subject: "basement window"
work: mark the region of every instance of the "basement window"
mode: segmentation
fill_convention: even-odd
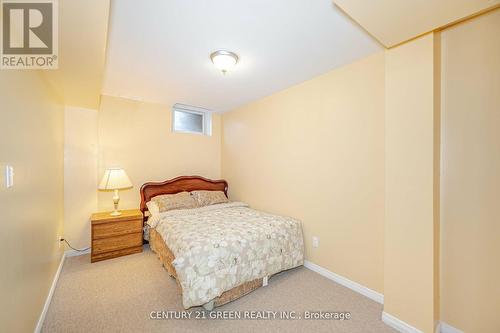
[[[175,104],[172,109],[172,131],[175,132],[197,134],[207,135],[210,136],[211,134],[211,112],[206,109],[198,107],[181,104]]]

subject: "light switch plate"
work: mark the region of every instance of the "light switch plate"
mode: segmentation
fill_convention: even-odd
[[[4,170],[5,174],[4,178],[5,180],[5,186],[6,188],[10,188],[14,186],[14,170],[12,166],[8,165],[6,165]]]

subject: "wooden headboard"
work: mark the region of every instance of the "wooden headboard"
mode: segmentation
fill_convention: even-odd
[[[142,185],[140,190],[141,198],[140,210],[144,213],[147,209],[146,203],[156,196],[164,194],[173,194],[185,191],[189,192],[191,191],[200,190],[223,191],[227,198],[228,184],[225,180],[213,180],[198,176],[182,176],[162,182],[149,182]]]

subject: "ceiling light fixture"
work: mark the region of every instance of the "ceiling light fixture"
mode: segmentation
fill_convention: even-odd
[[[211,61],[212,61],[216,68],[217,68],[222,71],[223,74],[226,74],[230,69],[236,65],[239,59],[238,55],[232,52],[224,50],[220,50],[213,52],[210,56]]]

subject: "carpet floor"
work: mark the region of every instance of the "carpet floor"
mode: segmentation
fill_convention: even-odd
[[[211,313],[205,312],[200,308],[192,308],[190,319],[151,319],[151,312],[164,311],[163,316],[182,313],[181,296],[174,279],[169,276],[154,253],[147,249],[141,253],[91,264],[88,255],[67,258],[65,262],[41,332],[245,332],[347,332],[352,333],[383,332],[396,332],[381,321],[382,305],[329,280],[314,272],[302,267],[283,272],[270,278],[268,286],[260,288],[246,296],[218,308]],[[287,320],[278,318],[286,314],[304,317],[306,311],[341,312],[349,312],[351,316],[350,320],[304,319]],[[254,316],[267,315],[269,319],[214,319],[209,317],[222,316]],[[200,316],[205,315],[207,319],[195,319],[196,315]],[[277,318],[273,319],[272,311],[276,311]]]

